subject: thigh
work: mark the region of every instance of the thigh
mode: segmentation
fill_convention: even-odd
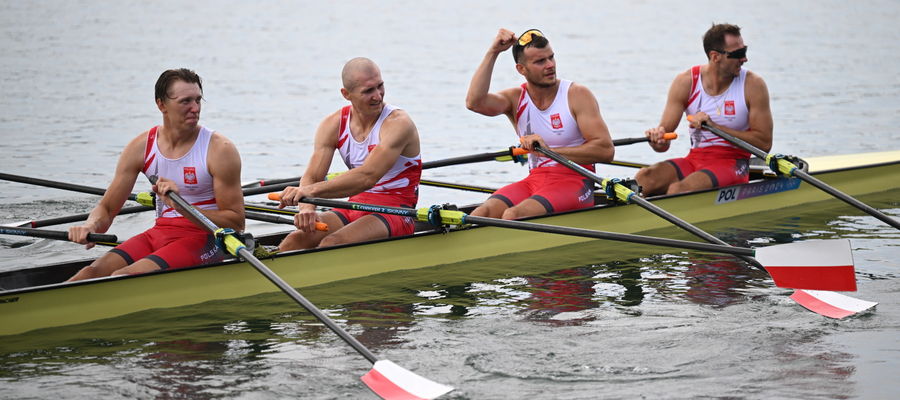
[[[385,221],[379,216],[373,214],[369,214],[356,220],[323,238],[319,245],[321,247],[358,242],[362,241],[380,239],[388,237],[389,233],[389,229]]]
[[[279,251],[287,251],[301,249],[307,249],[317,247],[324,238],[333,233],[343,228],[349,221],[349,216],[345,212],[350,210],[342,210],[336,209],[330,211],[318,213],[318,220],[328,225],[328,231],[318,231],[309,233],[296,230],[287,235],[279,245]]]
[[[155,263],[162,269],[173,269],[213,263],[221,261],[226,257],[226,253],[217,246],[215,239],[213,235],[203,232],[201,233],[194,233],[187,235],[172,237],[163,245],[140,261],[149,260]]]
[[[712,187],[727,186],[749,182],[749,159],[720,159],[709,161],[700,171],[709,175],[712,181]]]
[[[538,190],[530,198],[542,204],[548,213],[560,212],[590,207],[594,205],[593,196],[593,192],[594,186],[592,181],[575,174],[555,175],[550,179]]]
[[[548,211],[544,203],[541,202],[532,197],[524,200],[517,205],[506,210],[502,213],[502,218],[510,220],[524,218],[533,216],[544,215],[548,213]]]

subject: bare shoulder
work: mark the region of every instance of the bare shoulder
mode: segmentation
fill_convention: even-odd
[[[338,129],[340,124],[341,115],[343,108],[341,108],[329,114],[325,117],[323,119],[320,123],[320,128],[329,128],[334,127],[334,131]]]
[[[569,89],[569,98],[577,98],[594,97],[593,92],[587,87],[581,84],[573,82]]]
[[[692,73],[690,68],[677,74],[673,80],[673,87],[677,86],[682,87],[680,86],[685,86],[688,91],[692,83]]]
[[[765,87],[766,84],[763,78],[758,74],[752,71],[747,70],[745,80],[746,78],[746,85],[749,87]]]
[[[236,144],[224,135],[217,131],[213,132],[210,138],[210,145],[212,150],[217,151],[227,151],[232,150],[237,151]]]
[[[396,131],[413,132],[411,133],[417,134],[416,127],[410,115],[404,109],[394,109],[383,123],[383,127]]]

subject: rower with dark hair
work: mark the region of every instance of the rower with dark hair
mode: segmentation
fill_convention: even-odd
[[[667,160],[639,170],[635,177],[645,195],[681,193],[748,182],[750,154],[708,131],[699,129],[702,123],[706,123],[766,151],[771,148],[773,124],[766,84],[760,76],[741,67],[748,61],[746,55],[747,49],[738,26],[729,24],[714,24],[703,37],[703,47],[708,60],[707,65],[697,65],[677,75],[671,85],[659,126],[646,131],[651,147],[658,152],[666,152],[671,142],[663,137],[665,132],[673,132],[679,124],[683,113],[694,116],[690,126],[692,149],[686,157]]]
[[[224,254],[216,245],[214,237],[183,215],[180,209],[165,193],[172,191],[178,193],[217,225],[238,230],[244,229],[243,195],[240,182],[241,160],[235,145],[219,133],[198,124],[203,94],[201,78],[193,71],[183,68],[164,71],[158,79],[155,88],[156,104],[163,117],[163,123],[142,133],[130,141],[121,153],[113,179],[105,193],[84,224],[69,228],[69,240],[84,244],[89,248],[94,244],[86,241],[89,233],[106,232],[132,191],[139,173],[159,177],[153,189],[156,194],[156,223],[152,228],[124,242],[79,271],[70,281],[107,276],[141,273],[217,262],[224,258]]]
[[[546,37],[536,29],[528,30],[517,38],[511,31],[500,29],[483,60],[476,71],[469,86],[466,103],[468,109],[487,116],[506,115],[514,126],[524,149],[533,150],[535,144],[550,149],[593,171],[593,163],[612,161],[614,148],[606,125],[602,118],[596,99],[588,88],[570,81],[557,79],[555,54]],[[514,219],[593,206],[593,183],[566,167],[532,152],[529,157],[529,174],[527,178],[499,189],[480,206],[473,211],[471,215],[510,219]],[[490,80],[498,54],[511,47],[516,69],[527,81],[520,86],[489,94]]]

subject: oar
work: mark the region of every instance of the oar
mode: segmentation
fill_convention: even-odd
[[[460,211],[442,209],[438,206],[415,209],[315,198],[302,198],[300,202],[324,206],[411,217],[435,225],[456,225],[475,224],[566,235],[670,247],[743,256],[755,257],[771,275],[776,285],[781,287],[826,290],[857,290],[849,240],[843,239],[803,241],[757,248],[747,248],[663,238],[558,226],[521,221],[514,221],[468,215]],[[269,200],[279,200],[280,194],[269,194]]]
[[[615,146],[627,145],[636,143],[647,142],[651,139],[647,135],[642,137],[628,138],[612,140]],[[667,140],[673,140],[678,138],[678,134],[674,132],[668,132],[663,135],[663,138]]]
[[[783,157],[783,155],[767,153],[746,142],[704,122],[702,125],[703,129],[710,131],[727,141],[764,160],[776,173],[780,173],[787,176],[794,176],[831,195],[869,214],[895,228],[900,229],[900,221],[894,219],[827,184],[805,172],[794,164]],[[688,120],[692,121],[692,116],[688,116]]]
[[[709,242],[724,245],[729,244],[668,212],[639,196],[626,186],[621,184],[617,180],[603,179],[580,165],[547,148],[536,145],[535,150],[541,153],[587,178],[599,184],[611,199],[616,199],[624,203],[634,203],[656,215],[693,234]],[[791,297],[793,299],[808,309],[823,315],[833,316],[827,312],[820,312],[821,308],[809,306],[804,297]],[[747,256],[738,257],[757,268],[765,268],[758,260]],[[837,299],[833,297],[828,297],[836,304],[847,299],[856,300],[846,296],[835,294],[835,296],[842,296],[846,299]]]
[[[360,379],[378,395],[386,399],[410,399],[419,398],[432,399],[451,391],[452,387],[433,382],[399,366],[388,360],[380,360],[368,349],[328,317],[324,313],[255,257],[235,235],[233,230],[220,228],[175,192],[169,191],[166,195],[170,198],[186,213],[191,216],[194,222],[219,237],[223,246],[229,253],[243,258],[280,289],[308,311],[335,333],[355,350],[373,364],[373,368]],[[156,176],[150,176],[150,181],[155,184]]]
[[[0,226],[0,234],[7,235],[25,236],[32,237],[65,241],[69,241],[68,232],[64,231],[59,231],[47,230],[19,227],[12,227]],[[116,235],[89,233],[87,236],[87,241],[103,245],[115,246],[119,244]]]
[[[19,227],[24,226],[35,228],[64,224],[75,222],[84,221],[89,217],[90,213],[83,213],[74,215],[37,220],[22,221],[8,224],[4,224],[7,226],[15,226]],[[131,206],[122,208],[117,215],[123,215],[151,210],[154,208],[141,205],[142,206]]]

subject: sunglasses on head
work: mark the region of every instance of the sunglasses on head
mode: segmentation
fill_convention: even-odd
[[[519,36],[517,43],[520,46],[525,46],[532,42],[532,41],[535,36],[541,37],[545,36],[539,30],[535,29],[531,29]]]
[[[745,58],[748,47],[746,46],[729,52],[721,50],[712,50],[714,51],[726,55],[727,58],[734,59],[740,59]]]

